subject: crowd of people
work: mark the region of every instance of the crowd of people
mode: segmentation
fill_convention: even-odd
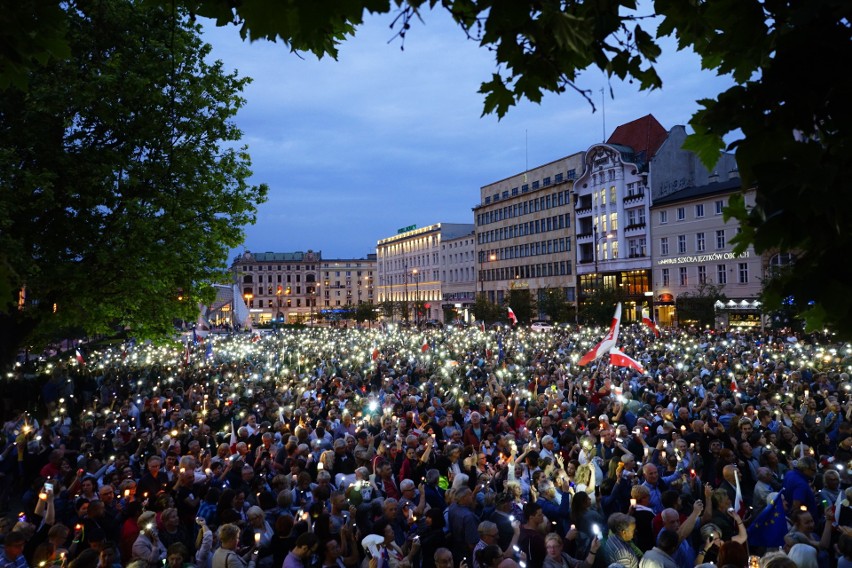
[[[659,336],[639,325],[624,325],[619,336],[620,348],[643,368],[612,367],[606,357],[580,368],[576,363],[605,333],[598,328],[508,329],[285,329],[263,336],[246,333],[190,339],[180,347],[128,344],[17,368],[4,379],[0,503],[0,566],[145,567],[282,568],[516,568],[749,566],[819,568],[852,566],[852,531],[848,467],[852,466],[852,347],[820,337],[751,331],[669,330]]]

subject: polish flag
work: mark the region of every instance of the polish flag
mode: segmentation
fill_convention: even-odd
[[[741,518],[745,517],[747,511],[741,492],[739,476],[739,472],[735,471],[735,482],[736,480],[735,489],[735,500],[734,498],[733,508]]]
[[[233,420],[231,420],[231,427],[232,425],[229,444],[229,450],[232,455],[237,453],[236,447],[238,443],[238,440]]]
[[[377,347],[374,347],[373,351],[372,352],[372,360],[375,361],[379,358],[379,355],[380,353]]]
[[[735,378],[732,378],[731,381],[730,386],[730,390],[733,392],[738,392],[739,390],[737,382]]]
[[[516,316],[511,307],[508,307],[508,317],[512,322],[512,326],[517,325],[517,320]]]
[[[633,368],[644,375],[645,371],[640,363],[626,354],[614,347],[610,351],[610,362],[613,366]]]
[[[424,341],[422,346],[421,347],[421,352],[423,353],[427,352],[430,348],[428,341],[424,336]]]
[[[622,307],[621,303],[618,303],[612,320],[610,329],[605,337],[578,361],[577,366],[584,366],[602,357],[607,354],[615,347],[619,331],[620,325]]]
[[[649,310],[646,308],[642,308],[642,323],[651,329],[654,333],[656,337],[660,337],[660,332],[656,325],[656,323],[651,319]]]
[[[86,365],[85,360],[79,348],[75,349],[75,356],[77,363],[84,366]]]

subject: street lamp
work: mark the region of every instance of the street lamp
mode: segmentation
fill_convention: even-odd
[[[412,274],[415,280],[416,287],[415,296],[414,308],[415,320],[415,325],[418,325],[419,321],[419,274],[418,269],[412,269]]]
[[[596,224],[593,227],[594,244],[593,247],[593,254],[595,273],[596,275],[598,272],[598,259],[597,250],[599,242],[603,241],[610,238],[614,236],[612,233],[606,233],[599,238]]]
[[[244,294],[244,298],[246,302],[246,307],[251,308],[252,304],[253,294],[249,292],[248,292]],[[243,322],[238,322],[242,325]]]
[[[485,251],[480,251],[480,273],[481,291],[481,295],[484,296],[484,280],[485,282],[484,264],[486,259],[486,255]],[[494,262],[497,258],[496,254],[492,253],[487,257],[489,262]]]

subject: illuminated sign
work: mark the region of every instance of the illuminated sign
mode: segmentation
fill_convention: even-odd
[[[751,252],[747,251],[739,255],[732,252],[707,254],[703,255],[685,256],[663,259],[657,261],[657,265],[672,265],[688,263],[700,263],[725,260],[748,258]]]
[[[401,234],[415,229],[418,228],[416,224],[401,228],[398,229],[397,234]]]

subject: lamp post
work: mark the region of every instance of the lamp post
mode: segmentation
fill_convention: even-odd
[[[481,293],[482,297],[485,295],[484,286],[485,276],[484,269],[484,265],[486,258],[486,254],[485,251],[480,251],[480,271]],[[496,254],[492,253],[487,256],[487,260],[490,262],[495,261],[497,258]]]
[[[408,284],[408,271],[407,262],[405,262],[403,266],[404,292],[404,298],[405,308],[404,321],[408,323],[409,317],[409,307]]]
[[[419,274],[418,269],[412,269],[412,274],[415,280],[416,290],[415,289],[414,313],[415,325],[418,325],[419,321]]]
[[[598,233],[597,226],[594,224],[593,229],[594,244],[593,247],[593,254],[595,273],[596,275],[598,272],[598,259],[597,250],[599,242],[603,241],[612,237],[613,235],[610,233],[606,233],[598,238]]]
[[[251,309],[252,305],[253,294],[249,292],[248,292],[244,294],[244,298],[246,302],[246,307]],[[244,323],[242,322],[238,322],[242,325]]]

